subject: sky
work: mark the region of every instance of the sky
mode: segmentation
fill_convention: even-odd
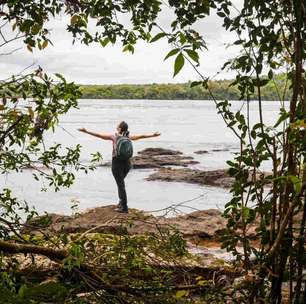
[[[127,83],[131,84],[156,83],[177,83],[198,80],[198,77],[192,67],[186,64],[180,74],[173,78],[173,67],[175,56],[164,62],[165,56],[171,48],[165,39],[153,43],[137,42],[134,55],[123,51],[120,44],[103,48],[99,44],[83,45],[79,42],[72,44],[72,37],[66,30],[66,26],[69,21],[64,15],[49,22],[48,27],[52,32],[51,37],[54,46],[50,45],[44,50],[29,52],[21,42],[8,46],[6,52],[22,45],[21,49],[11,55],[0,57],[1,79],[7,78],[13,73],[18,73],[29,66],[33,69],[39,65],[49,73],[62,73],[68,81],[73,81],[80,84],[118,84]],[[203,36],[208,46],[208,51],[204,50],[200,55],[200,70],[203,75],[217,79],[232,78],[232,73],[223,73],[216,75],[226,60],[233,57],[236,52],[234,48],[228,48],[227,44],[236,40],[235,35],[224,31],[220,18],[213,14],[197,23],[195,27]],[[168,9],[164,9],[158,21],[164,28],[168,28],[173,15]],[[123,24],[129,21],[124,17]]]

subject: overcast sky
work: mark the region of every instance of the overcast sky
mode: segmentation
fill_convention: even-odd
[[[141,42],[136,44],[135,54],[123,53],[121,45],[109,46],[103,48],[95,43],[89,46],[82,45],[78,42],[72,46],[72,36],[66,32],[67,17],[58,18],[49,23],[48,28],[52,30],[51,40],[55,46],[49,45],[44,51],[34,50],[32,54],[24,48],[9,56],[1,56],[0,66],[2,74],[2,79],[19,72],[31,64],[39,65],[46,71],[50,73],[61,73],[70,81],[85,84],[107,84],[130,83],[157,83],[184,82],[198,78],[191,66],[186,65],[179,75],[173,78],[173,67],[174,57],[163,62],[163,59],[170,49],[165,39],[152,44]],[[235,36],[224,31],[221,25],[220,18],[213,15],[197,23],[196,28],[202,34],[210,50],[200,53],[200,70],[206,76],[214,76],[226,60],[234,55],[234,48],[226,48],[226,44],[235,40]],[[165,9],[158,22],[167,28],[171,20],[171,13]],[[229,78],[233,75],[222,73],[215,78]],[[10,49],[17,47],[10,45]]]

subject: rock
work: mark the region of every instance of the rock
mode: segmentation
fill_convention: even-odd
[[[182,155],[183,153],[179,151],[169,149],[159,148],[147,148],[143,150],[138,152],[138,154],[143,155],[151,156],[158,155],[156,156],[165,155]]]
[[[206,150],[200,150],[196,151],[193,153],[201,155],[202,154],[206,154],[210,153]]]
[[[144,169],[157,168],[161,168],[165,166],[179,166],[186,167],[190,165],[198,164],[198,161],[193,160],[193,157],[189,156],[183,155],[183,153],[179,151],[161,148],[148,148],[138,152],[138,155],[132,157],[131,162],[134,169]],[[112,164],[109,162],[103,164],[103,166],[109,166]]]
[[[154,168],[160,168],[164,166],[179,166],[186,167],[189,165],[198,164],[199,162],[198,161],[194,161],[192,157],[176,155],[155,155],[150,156],[137,156],[133,157],[132,162],[133,168],[137,169]]]
[[[210,151],[217,152],[222,152],[229,151],[229,149],[225,148],[223,149],[213,149]]]
[[[216,170],[210,171],[204,171],[196,169],[185,168],[179,169],[166,168],[162,168],[150,175],[146,180],[152,181],[156,180],[176,182],[183,182],[204,185],[208,185],[221,187],[228,188],[231,186],[234,181],[234,179],[228,175],[227,170],[223,169]]]
[[[226,228],[226,220],[222,216],[221,210],[213,209],[209,209],[207,210],[202,210],[193,212],[189,214],[184,215],[171,218],[167,218],[166,221],[169,225],[174,226],[181,232],[184,237],[190,239],[195,243],[197,238],[199,240],[208,239],[212,239],[216,240],[220,238],[221,232]]]
[[[192,212],[190,214],[169,218],[158,216],[156,217],[152,215],[132,208],[128,214],[122,214],[115,211],[116,206],[110,204],[109,206],[97,207],[86,211],[75,216],[68,216],[56,214],[50,214],[37,217],[27,222],[22,232],[25,233],[29,232],[34,233],[41,231],[45,233],[57,233],[61,232],[70,233],[98,232],[102,233],[123,234],[146,234],[154,232],[158,232],[157,225],[161,230],[164,228],[176,227],[181,232],[184,237],[189,239],[194,243],[198,240],[208,239],[206,240],[218,239],[221,232],[226,227],[226,222],[219,210],[212,209]]]
[[[86,231],[95,232],[119,234],[133,233],[140,233],[152,231],[155,229],[155,222],[151,224],[143,223],[149,219],[154,219],[154,217],[132,208],[128,214],[119,213],[115,211],[116,206],[112,205],[109,205],[88,210],[75,216],[68,216],[56,214],[50,214],[37,217],[27,222],[23,232],[38,232],[39,228],[45,231],[50,232],[81,233]],[[132,227],[127,227],[128,222],[137,218]]]

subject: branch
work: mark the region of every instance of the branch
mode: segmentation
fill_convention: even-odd
[[[6,253],[17,254],[15,253],[34,254],[39,254],[47,257],[52,260],[59,261],[57,260],[62,260],[68,256],[68,254],[67,250],[63,249],[55,249],[36,245],[22,244],[19,243],[0,240],[0,252]]]

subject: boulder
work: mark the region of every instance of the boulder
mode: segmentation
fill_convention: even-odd
[[[162,181],[175,182],[183,182],[204,185],[208,185],[222,187],[227,188],[231,187],[231,186],[234,181],[234,179],[228,175],[227,169],[223,169],[208,171],[204,171],[196,169],[186,168],[175,169],[171,168],[161,168],[147,177],[147,180],[152,181],[158,180]]]

